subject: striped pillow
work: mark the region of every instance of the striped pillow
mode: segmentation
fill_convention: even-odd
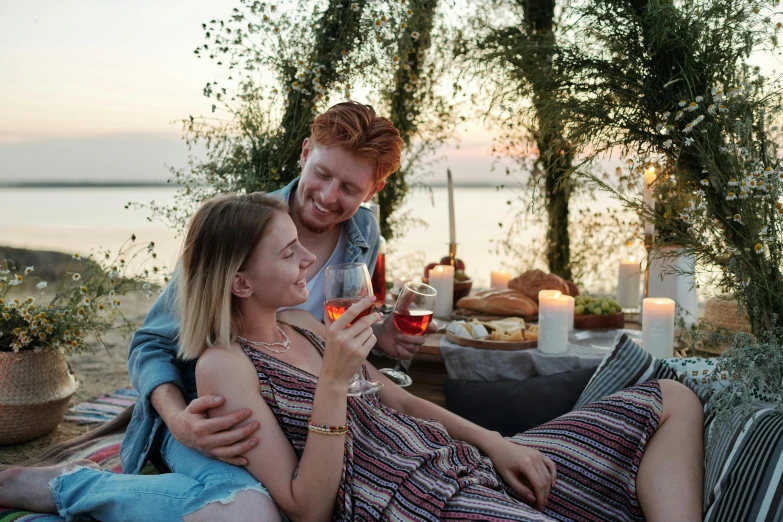
[[[704,492],[705,522],[730,522],[750,520],[783,520],[783,412],[769,408],[735,407],[729,423],[716,422],[711,400],[714,389],[690,377],[688,372],[675,372],[676,366],[654,358],[624,334],[616,338],[614,350],[604,358],[575,405],[575,409],[630,386],[656,379],[676,379],[693,390],[705,406],[705,440],[711,456],[706,462]]]

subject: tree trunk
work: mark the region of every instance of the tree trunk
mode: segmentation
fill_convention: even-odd
[[[528,40],[539,43],[535,58],[528,62],[529,66],[523,68],[523,74],[532,88],[536,122],[538,127],[535,137],[539,152],[539,160],[544,172],[546,212],[548,216],[547,245],[547,259],[550,272],[569,280],[571,279],[570,256],[570,243],[568,227],[569,215],[568,207],[570,194],[570,183],[568,178],[572,168],[573,152],[565,142],[558,115],[554,114],[548,109],[552,107],[551,99],[555,90],[552,66],[555,38],[553,31],[555,0],[523,0],[522,5],[524,13]]]

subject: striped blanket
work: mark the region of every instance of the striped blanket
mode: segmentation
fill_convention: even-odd
[[[134,405],[138,397],[138,392],[131,387],[125,387],[108,394],[103,395],[92,401],[81,403],[69,409],[65,415],[64,420],[81,424],[104,423],[110,421],[129,407]]]

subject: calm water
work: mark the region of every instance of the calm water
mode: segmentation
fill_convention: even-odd
[[[175,188],[136,188],[0,189],[0,206],[3,212],[0,244],[18,247],[85,253],[99,247],[116,250],[130,234],[136,234],[139,241],[155,241],[159,257],[170,266],[174,266],[181,244],[181,238],[158,222],[149,222],[147,210],[124,209],[128,201],[163,204],[172,200]],[[455,192],[456,226],[458,256],[465,261],[467,272],[474,278],[476,286],[489,286],[489,271],[515,261],[495,255],[493,242],[505,236],[498,223],[509,223],[515,211],[506,202],[516,194],[509,189],[499,191],[494,188],[456,188]],[[446,188],[433,188],[432,193],[414,192],[405,206],[413,216],[425,222],[428,226],[411,228],[405,237],[393,241],[387,260],[388,270],[393,275],[419,276],[424,264],[437,261],[448,253],[448,202]],[[542,232],[539,228],[531,227],[515,239],[519,244],[532,245]]]

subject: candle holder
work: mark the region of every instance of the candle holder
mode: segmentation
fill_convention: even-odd
[[[644,289],[644,298],[649,298],[649,280],[651,259],[651,255],[653,238],[653,234],[645,234],[644,245],[646,252],[645,278]]]
[[[449,264],[454,267],[456,271],[456,256],[457,244],[455,243],[450,243],[449,246]]]

